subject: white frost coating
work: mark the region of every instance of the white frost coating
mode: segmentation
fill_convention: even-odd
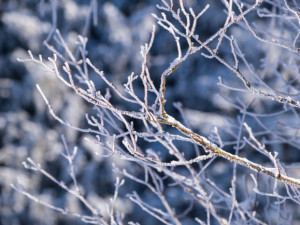
[[[171,123],[178,123],[178,121],[173,117],[169,115],[168,116],[167,121]]]
[[[217,149],[219,147],[217,145],[211,142],[209,143],[211,143],[211,147],[214,149]]]
[[[200,136],[201,138],[204,142],[212,144],[208,139],[203,136]]]
[[[274,174],[274,175],[278,174],[278,169],[276,168],[265,168],[265,170],[270,172]]]

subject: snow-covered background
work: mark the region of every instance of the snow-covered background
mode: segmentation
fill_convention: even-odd
[[[36,84],[40,85],[56,113],[64,119],[76,126],[87,127],[84,113],[92,113],[92,107],[40,66],[33,63],[20,63],[16,58],[28,58],[27,50],[31,50],[35,56],[41,54],[45,59],[51,55],[43,43],[46,39],[52,44],[53,33],[57,27],[71,49],[76,52],[78,35],[86,36],[88,40],[87,46],[88,56],[98,68],[104,71],[109,79],[120,88],[132,72],[139,73],[141,68],[140,46],[148,42],[151,36],[152,26],[157,23],[152,13],[160,14],[156,6],[160,0],[111,0],[88,1],[76,0],[49,1],[43,0],[11,0],[0,2],[0,225],[43,224],[84,224],[79,219],[56,212],[21,195],[12,188],[11,184],[17,185],[18,178],[29,193],[55,206],[86,213],[78,200],[67,194],[61,188],[38,173],[26,170],[22,164],[28,156],[38,163],[56,178],[68,184],[72,184],[68,163],[59,153],[64,150],[61,135],[65,136],[69,148],[78,147],[78,153],[75,159],[77,177],[90,202],[100,208],[101,212],[106,212],[106,204],[114,194],[116,177],[112,167],[129,168],[141,176],[140,168],[133,163],[114,157],[101,157],[94,154],[99,147],[83,140],[87,135],[62,126],[51,116],[45,103],[36,88]],[[178,120],[184,121],[173,103],[181,104],[186,120],[193,130],[214,140],[214,128],[218,127],[221,135],[228,143],[225,149],[232,152],[238,132],[240,121],[247,121],[252,129],[266,136],[261,138],[271,150],[279,152],[279,157],[284,163],[296,165],[288,171],[290,176],[299,177],[299,168],[295,163],[300,162],[299,145],[299,127],[298,110],[291,111],[257,120],[249,115],[243,118],[242,106],[248,106],[249,112],[265,114],[280,111],[284,108],[281,104],[230,90],[218,85],[218,77],[222,78],[226,84],[236,87],[242,86],[236,75],[215,60],[196,54],[182,64],[168,80],[166,97],[167,101],[166,110]],[[299,85],[299,73],[296,67],[289,67],[285,64],[297,65],[298,57],[293,64],[288,54],[283,54],[278,47],[269,47],[265,44],[254,39],[251,33],[244,30],[245,26],[236,25],[228,32],[236,37],[243,52],[247,53],[248,60],[259,73],[264,74],[263,80],[279,91],[288,90],[287,83],[292,84],[295,91]],[[253,203],[245,202],[245,207],[253,206],[264,222],[275,224],[276,219],[268,221],[263,215],[278,216],[278,207],[283,207],[282,217],[297,224],[299,205],[290,203],[274,205],[274,199],[249,193],[243,188],[250,179],[248,170],[238,166],[239,187],[238,196],[239,201],[252,199]],[[125,185],[121,187],[115,207],[126,216],[124,222],[133,221],[143,224],[161,224],[152,217],[131,201],[126,195],[135,191],[149,204],[158,204],[145,187],[126,178]],[[157,33],[151,53],[151,76],[157,86],[160,81],[160,75],[176,56],[176,44],[171,34],[156,25]],[[206,39],[224,25],[226,13],[222,4],[218,1],[213,1],[207,13],[203,15],[197,28],[200,38]],[[208,176],[226,192],[230,193],[232,170],[231,164],[224,160],[215,159],[210,168]],[[166,185],[166,193],[174,207],[183,211],[188,207],[188,200],[184,198],[183,189],[172,188]],[[194,217],[205,218],[206,214],[205,210],[196,204],[182,223],[193,224]],[[262,158],[256,158],[257,154],[250,147],[242,149],[241,155],[262,164],[267,162]],[[226,60],[233,62],[229,42],[225,42],[219,53]],[[186,6],[191,7],[198,13],[208,1],[187,0]],[[272,25],[268,19],[258,19],[257,15],[251,14],[248,18],[255,20],[261,29]],[[106,85],[94,74],[90,75],[98,90],[105,91]],[[285,31],[273,29],[275,35],[285,39]],[[193,152],[195,147],[178,143],[187,152]],[[283,133],[289,130],[291,139],[279,135],[279,130]],[[244,64],[245,73],[251,81],[251,73]],[[143,85],[137,88],[137,93],[143,94]],[[145,144],[145,148],[159,148],[155,143],[151,146]],[[122,108],[122,103],[116,99],[114,104]],[[278,129],[277,136],[267,130]],[[263,177],[265,183],[273,183],[269,178]],[[57,13],[53,17],[53,6]],[[278,71],[281,75],[273,76]],[[278,224],[284,224],[282,219]],[[262,184],[262,188],[269,186]]]

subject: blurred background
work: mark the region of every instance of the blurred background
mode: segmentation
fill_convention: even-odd
[[[128,75],[132,72],[139,74],[141,66],[140,46],[148,42],[151,36],[152,26],[157,23],[151,13],[159,13],[156,7],[160,0],[134,0],[130,1],[116,0],[107,1],[103,0],[96,1],[70,0],[54,1],[40,0],[12,0],[0,2],[0,224],[7,225],[36,224],[84,224],[78,219],[55,212],[23,196],[11,188],[11,184],[17,185],[17,178],[21,181],[27,191],[45,201],[62,208],[66,207],[74,211],[78,211],[83,207],[78,200],[66,194],[63,190],[40,174],[25,169],[22,163],[29,157],[41,164],[43,168],[59,180],[63,180],[67,184],[71,184],[67,162],[59,153],[64,150],[61,135],[65,136],[69,148],[78,147],[78,153],[75,160],[77,178],[88,195],[87,199],[105,211],[105,204],[113,195],[116,176],[112,168],[113,163],[122,167],[130,167],[129,162],[112,157],[106,158],[94,156],[98,147],[83,140],[89,134],[83,134],[61,125],[51,116],[45,103],[36,88],[36,84],[40,85],[56,113],[64,119],[76,126],[87,127],[84,114],[92,111],[91,105],[76,96],[73,91],[65,86],[54,76],[40,66],[31,62],[21,63],[16,58],[24,59],[29,57],[27,51],[31,50],[36,58],[40,53],[44,59],[52,55],[43,43],[54,43],[53,34],[57,27],[73,52],[77,52],[78,35],[86,36],[88,40],[87,46],[88,56],[99,69],[104,70],[108,78],[118,86],[126,83]],[[194,130],[210,137],[215,126],[228,131],[220,132],[225,140],[233,140],[238,131],[238,127],[230,126],[240,120],[240,110],[233,105],[243,102],[247,105],[254,101],[253,97],[241,94],[236,98],[232,91],[217,85],[219,76],[233,86],[242,84],[237,78],[215,60],[202,57],[198,54],[193,56],[180,67],[168,81],[167,94],[167,112],[181,120],[179,111],[174,107],[173,102],[180,102],[186,117]],[[177,55],[175,42],[169,33],[157,26],[157,34],[151,54],[151,75],[156,85],[160,83],[160,75]],[[148,202],[156,204],[144,187],[126,179],[126,184],[120,191],[116,206],[125,216],[125,221],[135,221],[141,224],[161,224],[156,220],[148,215],[125,196],[135,190]],[[224,6],[217,1],[211,3],[211,8],[202,18],[197,30],[201,38],[206,39],[222,26],[226,17],[226,13],[222,13]],[[265,56],[264,51],[268,54],[280,54],[278,50],[267,51],[262,44],[253,41],[250,34],[242,34],[238,26],[230,32],[240,38],[242,47],[246,50],[253,65],[259,67],[260,62],[259,58]],[[218,160],[216,166],[212,166],[211,175],[218,185],[227,190],[230,186],[231,169],[226,161]],[[296,163],[300,157],[298,151],[294,154],[281,154],[292,147],[282,141],[275,148],[287,162]],[[251,111],[264,113],[281,108],[280,104],[269,104],[263,100],[257,100]],[[209,1],[188,0],[186,4],[198,13]],[[104,90],[107,86],[92,73],[91,78],[95,83],[98,90]],[[230,61],[231,48],[227,45],[218,53]],[[264,130],[254,119],[249,118],[248,123],[259,130]],[[257,154],[249,152],[248,156],[254,160]],[[198,215],[193,213],[191,217],[206,215],[204,211]],[[272,117],[266,124],[276,124]],[[142,84],[136,91],[143,94]],[[224,100],[233,96],[234,103]],[[115,100],[115,104],[123,107],[121,102]],[[297,167],[291,176],[300,172]],[[239,174],[247,174],[242,167]],[[176,197],[179,192],[168,193]],[[185,224],[194,224],[187,219]],[[263,24],[265,20],[257,20]],[[180,205],[175,199],[173,203]],[[249,17],[255,19],[255,14]],[[188,149],[193,147],[181,146]],[[270,142],[270,149],[274,150]],[[264,158],[257,161],[264,162]],[[289,215],[296,211],[291,210]]]

